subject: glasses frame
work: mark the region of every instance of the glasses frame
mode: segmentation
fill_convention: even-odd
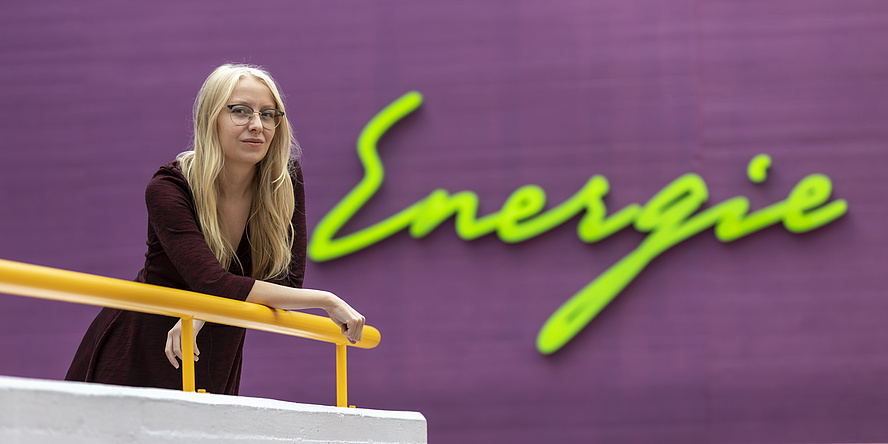
[[[256,111],[250,106],[245,104],[230,104],[224,106],[229,109],[229,116],[233,124],[240,126],[244,126],[249,125],[253,118],[253,115],[259,114],[260,122],[261,126],[266,129],[274,129],[279,126],[285,113],[282,111],[275,108],[266,108]],[[236,123],[233,111],[234,107],[243,107],[249,109],[251,112],[249,119],[244,123]],[[274,117],[274,126],[269,128],[265,124],[262,119],[262,112],[273,111],[277,114]]]

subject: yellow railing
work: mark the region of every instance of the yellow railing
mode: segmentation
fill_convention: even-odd
[[[364,326],[362,341],[351,345],[343,335],[339,327],[328,318],[304,313],[274,309],[261,305],[187,291],[4,260],[0,259],[0,292],[9,294],[101,306],[182,318],[183,380],[183,391],[195,391],[193,351],[193,319],[302,337],[336,344],[336,372],[337,406],[347,407],[346,346],[352,346],[369,349],[377,346],[380,340],[379,330],[369,326]]]

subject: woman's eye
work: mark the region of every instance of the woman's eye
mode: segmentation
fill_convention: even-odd
[[[274,118],[275,116],[275,112],[273,111],[264,111],[261,113],[261,117],[264,118]]]
[[[252,114],[251,110],[249,110],[245,107],[235,107],[233,108],[232,109],[232,113],[235,114],[242,114],[246,115],[248,114]]]

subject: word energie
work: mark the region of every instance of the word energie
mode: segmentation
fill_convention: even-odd
[[[846,200],[828,202],[832,189],[831,179],[821,174],[811,174],[800,180],[784,200],[749,214],[749,200],[741,196],[734,197],[698,212],[708,198],[708,188],[700,175],[688,173],[672,181],[643,205],[633,203],[608,216],[603,199],[610,189],[607,178],[595,174],[574,195],[555,207],[544,211],[546,193],[540,186],[524,185],[513,192],[498,212],[478,217],[478,196],[470,191],[451,193],[442,189],[433,190],[427,197],[384,220],[353,233],[337,238],[336,234],[375,193],[383,182],[384,170],[377,151],[377,142],[387,130],[422,104],[422,95],[417,92],[409,92],[390,104],[370,121],[359,136],[357,149],[365,174],[360,183],[321,220],[308,247],[309,258],[316,261],[327,261],[358,251],[405,229],[415,238],[422,238],[448,219],[455,216],[455,229],[460,239],[471,240],[495,232],[503,242],[516,243],[535,237],[584,212],[577,228],[578,238],[587,243],[599,241],[631,225],[639,232],[649,233],[639,246],[575,294],[551,315],[538,334],[537,349],[544,354],[554,353],[572,339],[654,259],[677,244],[713,226],[715,235],[722,242],[732,241],[781,222],[787,231],[803,233],[827,224],[846,213]],[[758,155],[748,164],[748,177],[754,182],[764,182],[771,161],[767,155]]]

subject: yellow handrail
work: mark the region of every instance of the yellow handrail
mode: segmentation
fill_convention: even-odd
[[[191,319],[197,319],[217,323],[307,338],[336,344],[337,406],[347,407],[346,367],[345,350],[347,345],[369,349],[377,346],[381,338],[378,329],[364,325],[362,340],[355,344],[350,344],[342,334],[339,326],[326,317],[291,311],[273,309],[266,306],[182,290],[5,260],[0,259],[0,292],[17,295],[108,307],[182,318],[183,374],[183,391],[194,391],[194,370]]]

